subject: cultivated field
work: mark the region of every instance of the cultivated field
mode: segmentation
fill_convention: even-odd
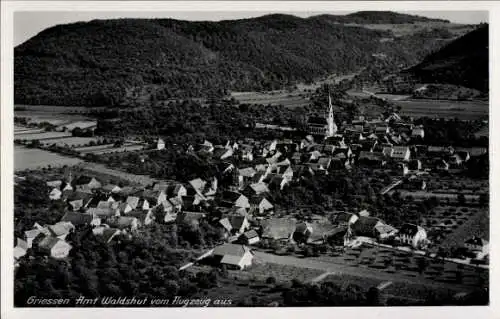
[[[306,96],[306,94],[293,93],[279,92],[263,93],[259,92],[233,92],[232,96],[242,104],[252,104],[275,105],[282,105],[288,108],[292,108],[308,106],[310,103],[309,99]]]
[[[79,147],[75,148],[75,151],[77,151],[81,153],[82,154],[92,153],[97,151],[101,151],[106,149],[110,149],[114,147],[114,144],[102,144],[104,145],[87,146],[83,147]]]
[[[34,133],[16,134],[14,135],[14,139],[25,140],[29,141],[36,140],[55,139],[58,139],[66,137],[72,137],[71,133],[65,132],[44,132],[40,133]]]
[[[95,137],[66,137],[68,138],[48,139],[44,139],[41,143],[44,145],[50,145],[55,144],[60,147],[70,147],[72,148],[79,147],[87,145],[91,142],[98,143],[99,139]]]
[[[96,150],[86,153],[91,153],[97,155],[107,154],[114,153],[127,152],[138,151],[144,149],[144,145],[132,144],[128,145],[126,145],[119,147],[106,148],[104,149]]]
[[[19,146],[15,146],[14,153],[14,170],[19,171],[29,169],[39,169],[50,165],[52,167],[68,165],[75,165],[83,161],[79,160],[81,159],[68,157],[53,153],[44,150],[38,149],[32,149],[26,148]]]
[[[112,178],[124,179],[136,184],[140,184],[146,186],[151,185],[159,180],[150,177],[146,175],[138,175],[125,172],[107,167],[101,164],[84,162],[79,166],[82,170],[91,172],[108,176]]]
[[[393,103],[402,108],[400,114],[405,116],[418,117],[443,118],[457,118],[463,120],[467,120],[488,119],[489,107],[488,102],[480,101],[453,101],[431,100],[401,100],[399,101],[393,101]]]

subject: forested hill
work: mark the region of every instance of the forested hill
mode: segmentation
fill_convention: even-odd
[[[484,25],[455,40],[436,52],[428,56],[419,64],[405,72],[415,77],[419,81],[427,83],[443,83],[459,85],[480,90],[483,92],[488,92],[489,86],[489,53],[488,49],[489,37],[488,25]]]
[[[214,22],[195,22],[166,19],[140,19],[94,20],[89,22],[55,26],[43,31],[33,38],[15,48],[15,104],[68,105],[90,105],[94,106],[126,104],[171,98],[222,95],[229,90],[264,90],[276,88],[299,81],[310,81],[331,73],[348,73],[359,69],[373,62],[373,54],[384,53],[386,59],[392,63],[408,65],[415,64],[430,52],[443,45],[443,39],[436,35],[435,28],[395,38],[390,30],[373,30],[368,28],[348,26],[341,23],[332,23],[331,16],[320,16],[304,19],[289,15],[276,14],[250,19]],[[363,19],[374,22],[374,14],[359,13]],[[382,21],[387,18],[387,13],[381,12]],[[400,19],[407,19],[407,15],[401,15]],[[361,19],[355,15],[353,19]]]
[[[345,15],[321,15],[316,17],[326,17],[333,20],[344,23],[369,24],[402,24],[424,22],[442,22],[449,23],[449,20],[438,19],[434,19],[415,15],[403,14],[394,12],[386,11],[362,11],[354,13]]]

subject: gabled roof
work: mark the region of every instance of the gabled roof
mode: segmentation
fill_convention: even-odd
[[[218,256],[231,256],[242,257],[246,254],[244,253],[251,252],[249,248],[243,245],[240,245],[227,243],[216,247],[215,248],[213,252],[213,255]]]
[[[39,243],[39,247],[42,249],[51,250],[54,246],[58,244],[66,246],[66,247],[71,248],[71,245],[64,241],[56,237],[48,236],[47,236]]]
[[[357,216],[355,214],[343,212],[339,212],[341,213],[336,214],[334,218],[333,219],[333,223],[348,223],[351,219],[353,216]]]
[[[139,197],[133,196],[128,196],[126,200],[126,203],[128,203],[132,209],[136,209],[139,203]]]
[[[228,216],[228,217],[230,220],[232,227],[236,229],[240,229],[243,225],[246,219],[247,220],[245,216],[237,215],[230,215],[232,216]]]
[[[93,215],[91,214],[75,212],[67,211],[60,221],[65,222],[69,222],[74,225],[76,226],[81,225],[86,225],[91,223],[93,219]]]
[[[231,224],[231,223],[227,217],[220,219],[219,222],[229,233],[233,228]]]
[[[238,172],[240,176],[248,177],[252,177],[253,176],[256,174],[256,170],[252,167],[246,167],[248,168],[239,169]]]
[[[73,230],[74,230],[74,226],[71,222],[67,222],[63,221],[64,222],[59,222],[53,225],[48,225],[48,229],[53,236],[57,237],[68,233]]]
[[[222,197],[224,201],[228,201],[233,203],[237,201],[241,196],[245,196],[240,193],[231,191],[224,191],[222,195]]]
[[[269,189],[266,183],[260,182],[262,183],[255,183],[248,186],[257,194],[266,193],[270,192],[269,191]]]
[[[203,190],[205,186],[206,182],[200,178],[197,178],[190,181],[189,182],[189,183],[194,189],[199,191],[203,191]]]
[[[248,239],[254,238],[258,238],[259,237],[257,232],[253,229],[251,230],[250,230],[242,234],[242,236],[243,236]]]

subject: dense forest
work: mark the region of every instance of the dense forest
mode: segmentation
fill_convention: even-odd
[[[331,73],[343,74],[353,72],[373,63],[373,54],[385,53],[385,59],[396,65],[413,65],[444,44],[440,35],[436,39],[436,32],[421,32],[396,38],[391,42],[383,42],[382,38],[393,38],[392,31],[380,31],[343,23],[411,23],[428,19],[385,12],[376,14],[368,12],[344,16],[342,24],[327,15],[304,19],[289,15],[271,15],[250,19],[214,22],[201,21],[197,22],[166,19],[136,19],[96,20],[56,26],[43,31],[36,36],[15,48],[15,104],[75,105],[100,106],[140,103],[171,98],[219,96],[227,94],[229,90],[266,90],[279,88],[299,82],[310,82]]]
[[[476,89],[487,93],[489,89],[489,32],[488,25],[486,24],[450,43],[441,49],[428,56],[419,64],[404,72],[415,77],[417,81],[428,83],[444,83],[453,84]]]

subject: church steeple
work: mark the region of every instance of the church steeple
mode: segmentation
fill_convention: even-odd
[[[327,118],[328,130],[326,135],[329,137],[334,136],[336,133],[338,128],[337,127],[334,120],[333,107],[330,94],[329,93],[329,98],[328,96],[329,102],[328,113]]]

